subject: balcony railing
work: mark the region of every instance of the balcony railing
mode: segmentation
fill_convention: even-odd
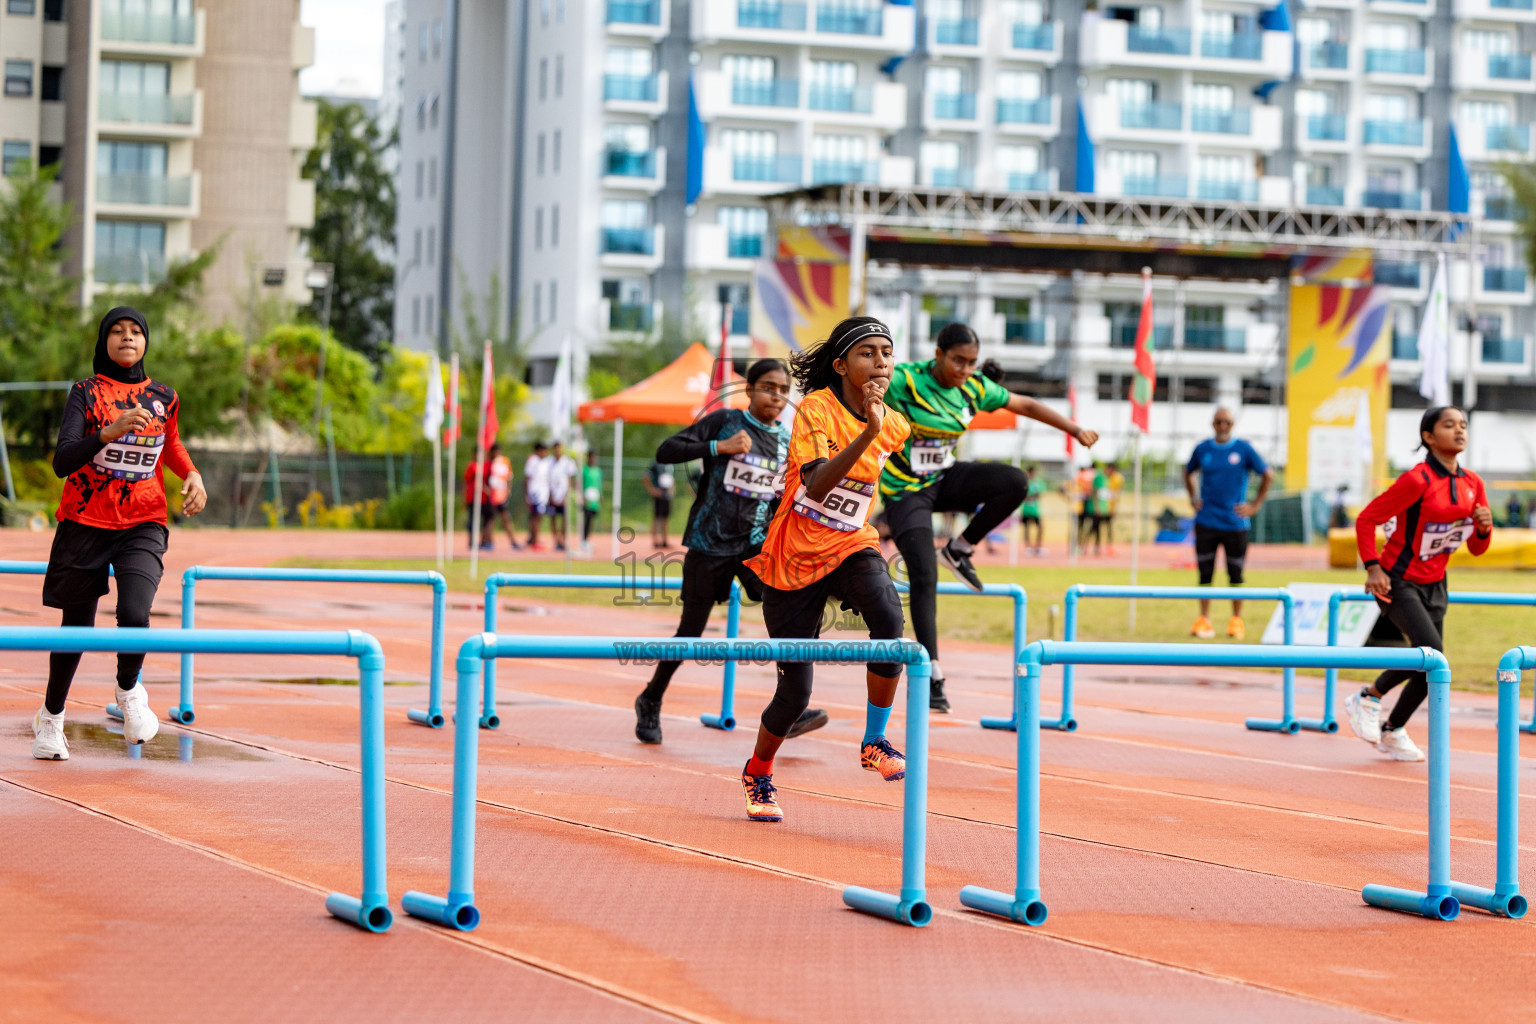
[[[1040,97],[1035,99],[1001,98],[996,101],[996,121],[1001,124],[1047,124],[1051,123],[1052,105],[1049,97]]]
[[[1524,338],[1517,337],[1483,336],[1481,340],[1481,361],[1485,363],[1520,364],[1525,363]]]
[[[730,83],[732,104],[744,106],[794,108],[799,105],[799,82],[792,79],[753,79],[733,78]]]
[[[883,34],[883,6],[870,6],[860,3],[841,5],[822,0],[817,9],[816,28],[818,32],[835,34],[879,36]]]
[[[1365,50],[1365,71],[1374,72],[1417,76],[1425,74],[1426,64],[1426,54],[1424,50],[1369,49]]]
[[[1526,270],[1522,267],[1496,266],[1485,266],[1482,273],[1483,289],[1490,292],[1524,292],[1526,284]]]
[[[777,183],[799,183],[802,175],[802,159],[796,155],[763,156],[739,154],[732,157],[733,178],[737,181]]]
[[[1195,198],[1207,200],[1236,201],[1254,202],[1257,198],[1257,182],[1253,180],[1197,179],[1195,189]]]
[[[1233,353],[1244,353],[1246,349],[1246,341],[1247,331],[1242,328],[1231,328],[1223,326],[1196,324],[1186,324],[1184,334],[1184,348],[1189,350],[1214,351]]]
[[[760,258],[763,251],[763,235],[759,233],[727,233],[727,255],[731,258]]]
[[[1345,141],[1347,137],[1347,118],[1340,114],[1315,114],[1306,116],[1306,132],[1308,140],[1321,141]]]
[[[654,228],[647,227],[602,227],[602,252],[614,254],[645,255],[654,255]]]
[[[1412,361],[1418,359],[1418,337],[1416,333],[1394,332],[1392,341],[1391,358],[1397,360],[1407,360]]]
[[[607,9],[607,24],[636,24],[660,26],[660,0],[608,0]]]
[[[934,24],[934,43],[941,45],[976,46],[978,41],[978,20],[973,18],[961,18],[959,19],[937,19]]]
[[[1529,125],[1491,124],[1485,126],[1485,145],[1488,150],[1515,152],[1524,154],[1530,152],[1531,130]]]
[[[1230,35],[1220,34],[1205,34],[1201,36],[1200,55],[1207,58],[1246,60],[1255,61],[1261,59],[1263,42],[1261,32],[1243,32]]]
[[[778,0],[737,0],[737,27],[744,28],[795,31],[804,31],[807,24],[807,8],[804,2],[782,2]]]
[[[1536,5],[1532,0],[1489,0],[1490,7],[1502,9],[1531,11]]]
[[[1183,176],[1158,175],[1154,176],[1127,176],[1122,179],[1122,190],[1126,195],[1166,198],[1183,198],[1187,196],[1187,178]]]
[[[609,329],[615,331],[638,332],[648,332],[653,328],[654,314],[651,304],[626,304],[612,303],[609,308]]]
[[[1517,221],[1523,219],[1524,214],[1513,196],[1487,196],[1484,201],[1484,215],[1486,219],[1502,221]]]
[[[1163,102],[1149,102],[1145,103],[1122,105],[1120,109],[1120,125],[1124,128],[1169,130],[1176,131],[1182,128],[1182,107],[1179,103]]]
[[[1488,76],[1492,79],[1517,80],[1529,81],[1532,77],[1532,55],[1528,53],[1489,53],[1488,58]]]
[[[125,252],[97,254],[92,276],[95,282],[109,284],[133,284],[152,285],[157,284],[164,278],[166,271],[166,260],[163,253],[149,250],[133,250]]]
[[[971,188],[973,183],[973,170],[968,167],[932,167],[927,169],[924,176],[928,185],[933,187],[950,188]]]
[[[1422,209],[1422,195],[1418,190],[1402,191],[1366,188],[1361,195],[1361,205],[1368,208],[1414,210]]]
[[[609,100],[646,102],[656,102],[658,94],[658,77],[654,74],[629,74],[609,73],[604,75],[604,99]]]
[[[1181,28],[1148,29],[1131,24],[1127,33],[1127,48],[1128,52],[1186,56],[1192,54],[1191,29]]]
[[[873,183],[879,180],[879,161],[851,160],[817,160],[812,158],[811,185],[857,183]]]
[[[641,152],[617,149],[608,149],[605,153],[605,174],[613,176],[643,178],[654,178],[656,174],[656,163],[654,151]]]
[[[1401,262],[1377,260],[1374,265],[1374,284],[1395,287],[1417,289],[1421,284],[1420,267],[1418,262]]]
[[[1310,184],[1306,185],[1305,198],[1306,204],[1316,206],[1342,206],[1344,202],[1344,190],[1342,186]]]
[[[191,176],[171,176],[136,173],[108,173],[97,176],[97,203],[174,207],[187,207],[191,205],[192,181]]]
[[[1046,322],[1042,320],[1026,320],[1006,319],[1004,323],[1004,344],[1036,346],[1043,346],[1046,342]]]
[[[873,89],[869,86],[834,86],[812,83],[807,90],[807,106],[810,110],[867,114],[873,110]]]
[[[1251,111],[1247,108],[1209,108],[1191,107],[1191,129],[1197,132],[1222,134],[1249,135],[1251,128]]]
[[[1367,120],[1363,122],[1363,140],[1367,144],[1420,147],[1424,144],[1424,122],[1420,119],[1401,121],[1385,120]]]
[[[1311,46],[1308,51],[1308,62],[1311,67],[1338,70],[1348,69],[1349,60],[1349,48],[1347,43],[1336,41],[1325,41]]]
[[[1138,325],[1138,321],[1111,321],[1110,347],[1119,348],[1134,348]],[[1154,325],[1152,331],[1152,347],[1157,350],[1167,350],[1171,348],[1173,333],[1171,325]]]
[[[103,41],[191,46],[196,42],[196,18],[190,13],[179,15],[123,12],[104,9],[101,13],[101,37]]]
[[[1012,27],[1012,45],[1014,49],[1048,52],[1054,50],[1056,34],[1054,21],[1036,24],[1022,23],[1014,23]]]
[[[1048,191],[1050,187],[1050,176],[1047,170],[1038,170],[1033,172],[1010,172],[1007,177],[1007,189],[1011,191]]]
[[[976,95],[972,93],[959,93],[955,94],[937,93],[932,96],[932,114],[935,119],[946,120],[974,120],[976,115]]]
[[[194,96],[190,94],[182,95],[118,93],[103,93],[98,94],[99,119],[103,122],[170,125],[191,125],[194,113]]]

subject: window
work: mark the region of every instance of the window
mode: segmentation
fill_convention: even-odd
[[[558,282],[552,279],[549,284],[549,311],[548,322],[553,323],[557,320],[558,300]]]
[[[95,231],[95,264],[92,275],[97,282],[146,282],[160,277],[164,268],[165,227],[163,223],[139,221],[117,221],[97,219]]]
[[[64,101],[64,68],[60,66],[52,66],[44,65],[42,69],[40,88],[40,98],[44,101]]]
[[[431,295],[426,296],[425,317],[425,329],[428,334],[435,333],[436,311],[435,297]]]
[[[556,19],[558,23],[563,23],[565,19],[566,5],[566,0],[556,0]]]
[[[440,57],[444,33],[443,23],[441,19],[435,19],[432,23],[432,55],[434,59]]]
[[[556,98],[562,97],[563,91],[563,54],[557,54],[555,60],[554,87],[554,91]]]
[[[429,158],[428,175],[428,195],[434,198],[437,194],[438,186],[438,162],[436,156]]]
[[[1508,125],[1511,121],[1509,106],[1497,101],[1483,100],[1463,100],[1459,107],[1459,121],[1489,125]]]
[[[552,144],[551,163],[551,168],[553,173],[559,173],[561,166],[561,149],[562,135],[561,130],[557,129],[553,132]]]
[[[541,16],[542,25],[547,27],[549,23],[551,7],[551,0],[540,0]]]
[[[542,323],[542,284],[536,281],[533,286],[533,324],[537,326]]]
[[[48,22],[60,22],[64,21],[64,12],[65,0],[44,0],[44,20]]]
[[[761,56],[725,55],[721,61],[721,68],[728,80],[734,85],[741,82],[762,83],[770,83],[775,79],[777,62],[772,56]]]
[[[4,95],[8,97],[30,97],[33,93],[33,65],[31,61],[17,60],[6,60],[5,65]]]
[[[857,81],[857,67],[854,62],[846,61],[813,60],[810,64],[810,88],[814,91],[818,90],[832,93],[852,91]]]
[[[1194,83],[1191,92],[1191,106],[1196,109],[1209,110],[1232,110],[1235,104],[1235,94],[1232,86],[1207,83]]]
[[[650,48],[640,47],[610,47],[605,54],[604,69],[606,75],[630,77],[648,77],[654,72],[654,53]]]
[[[42,168],[51,167],[62,164],[62,146],[53,145],[39,145],[38,167]]]
[[[434,95],[431,100],[429,108],[429,120],[431,128],[437,129],[439,120],[439,97]]]
[[[852,135],[815,135],[812,140],[812,155],[814,163],[823,164],[861,165],[865,161],[867,142],[864,137]]]
[[[1199,20],[1200,35],[1207,37],[1231,37],[1236,32],[1236,17],[1232,12],[1213,10],[1201,10]]]
[[[1111,78],[1106,83],[1106,94],[1116,99],[1121,107],[1141,106],[1157,101],[1157,83],[1149,80]]]
[[[724,148],[735,157],[771,160],[777,156],[777,134],[769,130],[737,129],[723,129],[720,134],[721,141]]]
[[[604,131],[605,148],[610,151],[628,153],[645,153],[651,149],[651,134],[649,126],[644,124],[607,124]]]
[[[551,248],[556,248],[559,244],[559,229],[560,219],[559,215],[560,211],[558,204],[553,204],[551,208],[550,229],[550,240]]]
[[[1510,34],[1502,31],[1483,29],[1468,29],[1461,32],[1462,47],[1468,50],[1494,54],[1508,54],[1514,52],[1514,40]]]
[[[162,178],[166,175],[168,147],[163,143],[146,143],[103,140],[98,143],[97,170],[100,175],[136,175]]]
[[[1367,25],[1366,36],[1366,45],[1368,49],[1399,50],[1416,49],[1420,48],[1418,25],[1411,26],[1405,23],[1391,22],[1372,22]]]
[[[26,16],[31,16],[36,14],[35,0],[7,0],[7,13],[11,15]]]
[[[648,204],[642,200],[604,200],[601,209],[601,223],[603,227],[613,229],[634,229],[647,227],[649,216]]]
[[[1411,117],[1409,96],[1400,94],[1369,93],[1366,98],[1365,114],[1366,120],[1395,121],[1406,121]]]
[[[1398,167],[1376,165],[1367,167],[1367,190],[1381,192],[1402,192],[1407,186],[1407,175],[1404,168]]]
[[[418,98],[416,113],[418,131],[425,131],[427,122],[427,103],[425,97],[423,96]]]
[[[429,266],[435,265],[437,252],[437,237],[435,225],[428,227],[427,238],[427,262]]]
[[[538,134],[536,149],[536,170],[539,177],[544,174],[546,151],[546,134],[542,132]]]
[[[542,207],[538,207],[535,212],[534,246],[536,250],[542,249],[543,245],[544,229],[544,211]]]
[[[1198,172],[1197,176],[1200,181],[1211,183],[1239,183],[1248,178],[1251,166],[1244,157],[1237,155],[1203,155],[1198,156],[1197,164]]]
[[[100,71],[100,92],[105,94],[165,96],[169,94],[170,64],[162,62],[130,61],[122,60],[102,60],[99,65]],[[49,68],[44,67],[44,91]]]
[[[1300,117],[1325,116],[1333,113],[1334,105],[1334,95],[1331,91],[1318,89],[1299,89],[1296,93],[1296,112]]]
[[[1040,170],[1041,152],[1037,146],[1010,146],[1006,145],[996,148],[996,162],[999,170],[1006,174],[1033,174]]]
[[[962,187],[962,155],[960,143],[952,141],[924,141],[920,150],[920,163],[923,183],[940,187]]]
[[[22,166],[29,163],[31,159],[31,147],[30,142],[23,140],[6,140],[0,147],[0,173],[6,176],[10,176],[19,172]]]
[[[418,296],[412,298],[412,335],[419,335],[421,330],[421,298]]]
[[[429,35],[429,26],[425,23],[419,26],[418,41],[419,63],[425,63],[428,57]]]
[[[1005,23],[1018,23],[1032,25],[1041,24],[1045,19],[1045,5],[1044,0],[1002,0],[1000,5]]]
[[[958,95],[964,93],[964,72],[958,67],[930,65],[925,71],[925,87],[928,92],[935,95]]]
[[[1156,179],[1159,171],[1159,155],[1154,152],[1143,151],[1109,150],[1106,158],[1108,168],[1113,172],[1119,173],[1123,179],[1139,180]]]
[[[418,160],[416,164],[415,173],[415,192],[416,198],[422,198],[423,194],[424,180],[424,161]]]
[[[721,207],[717,213],[717,221],[725,230],[728,256],[732,258],[758,258],[762,256],[764,239],[767,229],[767,211],[761,207]]]
[[[1338,27],[1333,20],[1321,17],[1301,17],[1297,24],[1297,39],[1305,48],[1338,39]]]
[[[422,231],[419,227],[414,230],[413,243],[413,253],[412,264],[421,264],[423,251],[422,242]]]
[[[1042,75],[1037,71],[1000,72],[996,78],[997,94],[1000,99],[1009,100],[1036,100],[1042,95]]]
[[[539,65],[539,98],[541,101],[547,99],[548,85],[548,72],[549,70],[547,58],[541,58]]]

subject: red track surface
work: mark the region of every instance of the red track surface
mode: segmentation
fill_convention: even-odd
[[[64,764],[30,760],[28,722],[41,694],[46,655],[7,655],[0,674],[0,1020],[713,1020],[728,1021],[1213,1020],[1524,1020],[1536,926],[1465,911],[1457,923],[1435,923],[1365,907],[1357,893],[1363,883],[1423,884],[1425,766],[1388,763],[1350,736],[1250,734],[1241,718],[1278,710],[1277,679],[1238,672],[1081,672],[1080,733],[1043,736],[1043,882],[1051,919],[1033,931],[963,910],[955,894],[967,882],[1012,889],[1013,736],[977,729],[975,718],[1007,709],[1008,652],[995,646],[947,644],[954,715],[934,718],[929,835],[932,926],[914,931],[843,909],[837,891],[848,882],[891,889],[898,878],[901,791],[857,767],[864,698],[856,669],[819,668],[816,702],[833,713],[828,729],[790,743],[778,761],[785,825],[748,824],[735,777],[772,684],[768,668],[742,668],[737,733],[703,730],[695,716],[718,703],[718,670],[685,665],[667,698],[664,747],[635,744],[631,703],[646,670],[599,663],[502,663],[502,729],[482,734],[477,901],[486,918],[477,932],[455,936],[402,915],[387,936],[368,936],[325,915],[321,894],[358,887],[356,689],[272,679],[346,677],[352,666],[334,659],[199,657],[198,724],[164,728],[142,759],[129,760],[98,710],[110,697],[110,658],[86,655],[71,703],[73,758]],[[389,670],[387,730],[390,893],[446,888],[451,736],[406,723],[402,709],[425,700],[427,597],[396,587],[217,583],[200,596],[200,626],[367,628],[385,641]],[[1491,698],[1453,694],[1453,866],[1457,879],[1492,884],[1494,745]],[[179,569],[194,562],[255,565],[298,554],[336,554],[336,535],[207,532],[175,535],[155,624],[176,624]],[[546,603],[541,595],[507,594],[503,629],[556,633],[668,635],[669,612]],[[0,624],[52,624],[33,578],[0,576]],[[161,655],[145,667],[154,708],[173,701],[176,660]],[[479,626],[479,602],[459,594],[450,603],[450,649]],[[347,556],[400,554],[398,536],[346,534]],[[46,558],[46,536],[2,533],[4,557]],[[1299,708],[1314,715],[1321,680],[1302,679]]]

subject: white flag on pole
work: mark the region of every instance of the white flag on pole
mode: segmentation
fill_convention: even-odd
[[[557,438],[563,442],[568,441],[573,403],[572,359],[570,335],[563,336],[551,391],[551,425]]]
[[[893,361],[898,363],[909,361],[911,357],[911,292],[901,292],[899,310],[895,319],[893,335]]]
[[[445,420],[445,398],[440,363],[436,353],[431,353],[427,375],[427,387],[422,427],[424,437],[429,441],[438,439]]]
[[[1422,367],[1419,393],[1434,406],[1448,405],[1451,401],[1449,354],[1451,331],[1445,257],[1441,252],[1437,257],[1436,270],[1418,334],[1418,349]]]

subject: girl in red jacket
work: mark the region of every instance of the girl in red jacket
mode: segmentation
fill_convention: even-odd
[[[1489,546],[1493,522],[1482,479],[1458,465],[1458,456],[1467,448],[1467,420],[1460,410],[1450,406],[1431,409],[1420,420],[1421,445],[1428,453],[1424,462],[1401,475],[1392,487],[1371,502],[1356,520],[1357,547],[1367,571],[1366,590],[1375,596],[1382,612],[1405,636],[1409,644],[1443,650],[1443,621],[1447,606],[1446,566],[1450,556],[1465,542],[1473,555],[1482,555]],[[1372,684],[1344,700],[1351,730],[1397,761],[1418,761],[1425,758],[1403,728],[1428,693],[1425,673],[1389,669]],[[1380,723],[1380,698],[1394,687],[1407,682],[1387,722]],[[1378,556],[1374,531],[1380,525],[1387,536],[1386,546]]]

